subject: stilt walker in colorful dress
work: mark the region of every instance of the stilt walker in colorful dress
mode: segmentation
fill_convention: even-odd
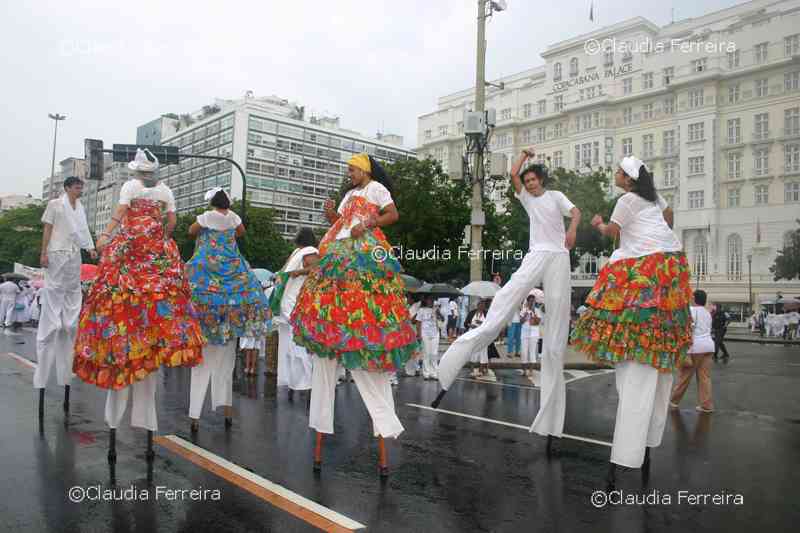
[[[331,201],[326,202],[326,215],[332,225],[320,243],[320,267],[310,273],[304,284],[291,317],[296,342],[314,355],[309,423],[317,432],[314,467],[320,469],[322,433],[332,434],[337,367],[339,363],[349,369],[373,422],[374,434],[379,437],[380,472],[383,477],[388,474],[384,438],[396,438],[404,429],[396,414],[390,381],[391,374],[404,366],[409,357],[419,349],[415,329],[410,320],[399,263],[391,254],[391,248],[380,228],[396,222],[399,216],[390,192],[392,184],[382,167],[366,154],[357,154],[349,160],[347,169],[352,184],[336,212]]]
[[[693,339],[689,306],[692,298],[689,268],[679,240],[670,227],[671,213],[663,199],[656,193],[652,175],[637,157],[624,157],[615,175],[615,184],[626,191],[618,200],[607,225],[598,214],[591,222],[603,235],[619,239],[619,247],[600,271],[598,279],[586,300],[587,310],[579,317],[572,334],[572,345],[594,360],[615,365],[616,385],[619,397],[608,479],[609,485],[614,485],[616,465],[648,471],[650,448],[660,445],[664,431],[673,379],[672,372],[676,365],[683,364]]]
[[[45,270],[45,286],[41,290],[39,321],[37,332],[37,352],[38,364],[33,380],[34,388],[39,389],[39,417],[43,417],[44,392],[52,367],[55,362],[58,384],[65,387],[63,408],[66,413],[69,409],[69,399],[73,362],[73,350],[82,302],[80,275],[81,265],[81,249],[87,249],[94,260],[97,256],[84,211],[79,199],[83,191],[83,183],[79,178],[72,176],[64,180],[64,195],[49,202],[42,217],[44,225],[40,263]]]
[[[265,333],[265,317],[267,302],[260,283],[239,250],[236,240],[244,235],[245,229],[240,217],[230,209],[231,200],[222,188],[214,188],[206,193],[205,198],[212,209],[198,216],[189,229],[189,234],[197,239],[195,252],[187,264],[187,272],[192,291],[192,301],[203,332],[208,342],[203,348],[203,361],[191,369],[191,382],[189,416],[191,420],[191,433],[197,432],[203,405],[210,381],[211,387],[211,409],[215,410],[224,405],[225,429],[232,427],[233,374],[236,358],[236,342],[239,337],[253,339],[253,348]]]
[[[296,248],[292,252],[277,277],[279,281],[276,289],[275,318],[279,334],[278,372],[277,381],[278,386],[286,385],[289,390],[289,400],[293,398],[294,391],[307,390],[312,388],[312,357],[305,348],[294,341],[290,319],[297,302],[298,296],[308,274],[319,261],[316,238],[310,228],[305,227],[300,229],[295,239]]]
[[[81,312],[72,371],[83,381],[108,390],[105,408],[105,419],[110,428],[109,463],[116,462],[116,430],[126,410],[128,398],[132,390],[131,426],[147,429],[147,461],[153,461],[152,437],[157,428],[155,395],[159,370],[162,365],[173,367],[198,365],[202,360],[203,335],[191,304],[191,293],[177,246],[171,236],[177,222],[174,197],[170,189],[154,177],[159,161],[150,152],[139,149],[129,167],[134,176],[121,187],[119,201],[111,220],[98,239],[97,245],[102,254],[98,270]],[[165,227],[162,219],[165,213],[167,221]],[[111,237],[116,228],[120,231]]]
[[[540,407],[530,431],[547,437],[547,449],[549,453],[553,437],[561,437],[564,425],[566,393],[563,371],[563,360],[569,334],[570,294],[571,290],[569,249],[573,247],[581,213],[562,192],[545,189],[548,179],[546,167],[535,163],[522,170],[523,164],[534,155],[532,150],[524,150],[512,169],[512,181],[516,196],[530,217],[530,250],[523,259],[520,267],[494,297],[482,326],[467,332],[455,341],[439,362],[439,380],[443,389],[432,406],[437,407],[447,389],[451,386],[471,354],[486,347],[497,338],[499,333],[517,311],[532,289],[543,284],[548,318],[544,326],[544,347],[541,364],[541,380]],[[564,217],[571,217],[570,227],[565,232]]]

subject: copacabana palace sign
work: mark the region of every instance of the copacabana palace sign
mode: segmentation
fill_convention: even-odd
[[[601,81],[601,75],[598,71],[592,73],[579,76],[555,83],[552,92],[556,93],[565,91],[573,87],[580,86],[587,83]],[[617,68],[610,68],[603,71],[602,79],[615,79],[623,75],[630,74],[633,70],[633,63],[629,63],[621,65]]]

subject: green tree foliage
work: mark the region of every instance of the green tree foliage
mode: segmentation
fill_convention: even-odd
[[[0,273],[11,272],[15,262],[35,267],[40,267],[39,261],[43,231],[43,224],[41,220],[45,205],[31,205],[8,210],[0,214]]]
[[[786,279],[788,280],[800,278],[800,228],[792,230],[788,245],[781,250],[779,250],[774,262],[769,271],[773,273],[775,281]],[[796,221],[800,224],[800,218]]]

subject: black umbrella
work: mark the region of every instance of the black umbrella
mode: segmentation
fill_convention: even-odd
[[[401,277],[405,285],[405,291],[415,293],[424,283],[420,280],[412,276],[405,274],[400,274]]]
[[[457,288],[445,283],[433,283],[435,284],[425,283],[414,292],[417,294],[429,294],[439,296],[459,296],[463,293]]]
[[[30,279],[29,277],[23,274],[16,273],[10,272],[12,273],[6,273],[1,276],[6,279],[8,281],[19,281],[23,280],[26,281]]]

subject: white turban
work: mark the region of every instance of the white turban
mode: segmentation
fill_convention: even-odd
[[[159,159],[148,149],[144,149],[139,148],[133,161],[129,162],[128,167],[131,171],[148,172],[155,172],[159,167]]]
[[[620,166],[627,175],[633,179],[638,179],[639,175],[639,169],[645,164],[641,160],[634,156],[627,156],[622,159]]]
[[[227,196],[230,202],[230,198],[227,194],[222,187],[216,187],[206,192],[204,197],[205,201],[211,201],[216,194],[221,191]]]

